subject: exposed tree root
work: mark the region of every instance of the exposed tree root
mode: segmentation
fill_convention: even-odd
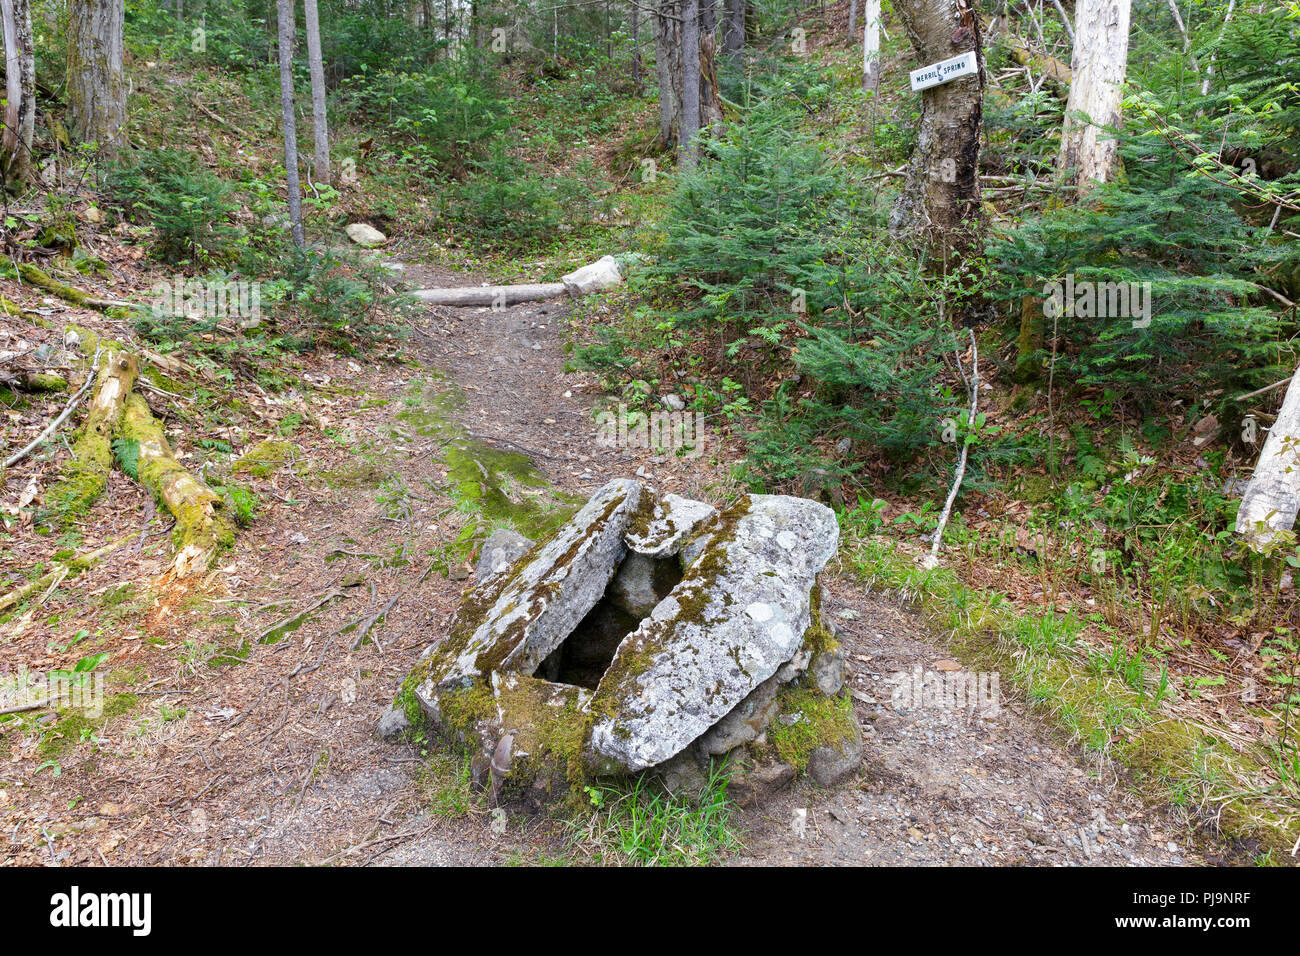
[[[234,540],[234,526],[226,512],[225,501],[183,467],[175,458],[168,444],[161,426],[153,416],[144,398],[136,392],[127,397],[122,424],[122,437],[135,443],[139,451],[136,477],[176,519],[174,537],[178,550],[171,570],[180,578],[207,569],[222,548],[230,546]]]
[[[128,540],[130,536],[124,536],[95,550],[73,558],[65,563],[59,563],[52,569],[41,576],[29,581],[15,589],[0,597],[0,613],[19,603],[37,592],[55,585],[70,576],[74,576],[92,567]]]
[[[64,477],[50,492],[50,502],[60,513],[67,514],[83,512],[104,490],[112,465],[113,452],[112,442],[119,430],[126,399],[139,372],[136,358],[126,351],[111,352],[98,372],[95,395],[89,406],[87,419],[73,450],[74,457]]]

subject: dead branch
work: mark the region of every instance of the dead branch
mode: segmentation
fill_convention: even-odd
[[[925,561],[925,566],[931,568],[938,565],[938,552],[941,545],[942,536],[963,480],[967,463],[969,446],[977,415],[978,390],[980,382],[977,347],[973,330],[968,330],[970,334],[972,357],[972,373],[967,382],[970,399],[967,434],[963,438],[953,483],[939,518],[938,524],[932,538],[931,550]],[[961,368],[960,356],[958,356],[958,367]]]
[[[100,350],[96,350],[93,364],[91,370],[82,386],[61,412],[33,441],[6,460],[3,467],[5,469],[12,467],[53,434],[82,400],[96,379],[96,375],[99,366]]]

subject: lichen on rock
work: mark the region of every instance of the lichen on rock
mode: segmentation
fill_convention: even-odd
[[[838,708],[821,690],[843,677],[837,642],[820,620],[816,577],[836,550],[838,529],[834,513],[816,502],[784,496],[747,495],[724,510],[676,496],[657,497],[635,480],[614,480],[599,490],[566,525],[519,557],[524,542],[511,539],[501,563],[493,557],[478,585],[466,596],[442,639],[434,642],[403,688],[404,707],[413,718],[423,718],[446,739],[470,748],[496,799],[545,800],[548,794],[591,778],[655,770],[667,779],[694,779],[691,768],[748,750],[771,752],[770,729],[790,689],[815,696],[838,718],[829,725],[809,723],[799,731],[825,729],[799,756],[799,769],[807,769],[815,747],[840,747],[841,765],[851,761]]]

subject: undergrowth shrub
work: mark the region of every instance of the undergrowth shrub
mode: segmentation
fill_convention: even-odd
[[[341,106],[357,123],[381,123],[386,131],[386,142],[378,147],[396,160],[427,172],[462,177],[475,160],[487,155],[489,143],[509,124],[509,106],[492,85],[489,73],[473,70],[462,63],[441,63],[416,71],[385,69],[372,70],[363,63],[359,71],[338,94]]]
[[[106,187],[112,203],[131,221],[152,227],[156,233],[151,252],[154,257],[173,265],[211,266],[229,263],[236,257],[240,231],[231,223],[237,208],[229,183],[204,168],[192,153],[164,148],[139,150],[129,159],[109,169]]]
[[[499,147],[487,159],[475,164],[472,178],[450,191],[445,210],[449,218],[469,228],[468,239],[474,247],[490,250],[519,250],[563,232],[578,231],[590,225],[610,207],[591,165],[580,167],[576,176],[544,176],[533,172],[521,161]]]

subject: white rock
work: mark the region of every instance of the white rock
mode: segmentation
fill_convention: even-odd
[[[617,260],[607,254],[596,262],[578,269],[561,277],[561,281],[570,295],[583,295],[613,287],[623,282]]]
[[[345,233],[355,243],[365,248],[372,248],[380,246],[387,242],[387,237],[380,231],[365,223],[352,223],[345,228]]]

